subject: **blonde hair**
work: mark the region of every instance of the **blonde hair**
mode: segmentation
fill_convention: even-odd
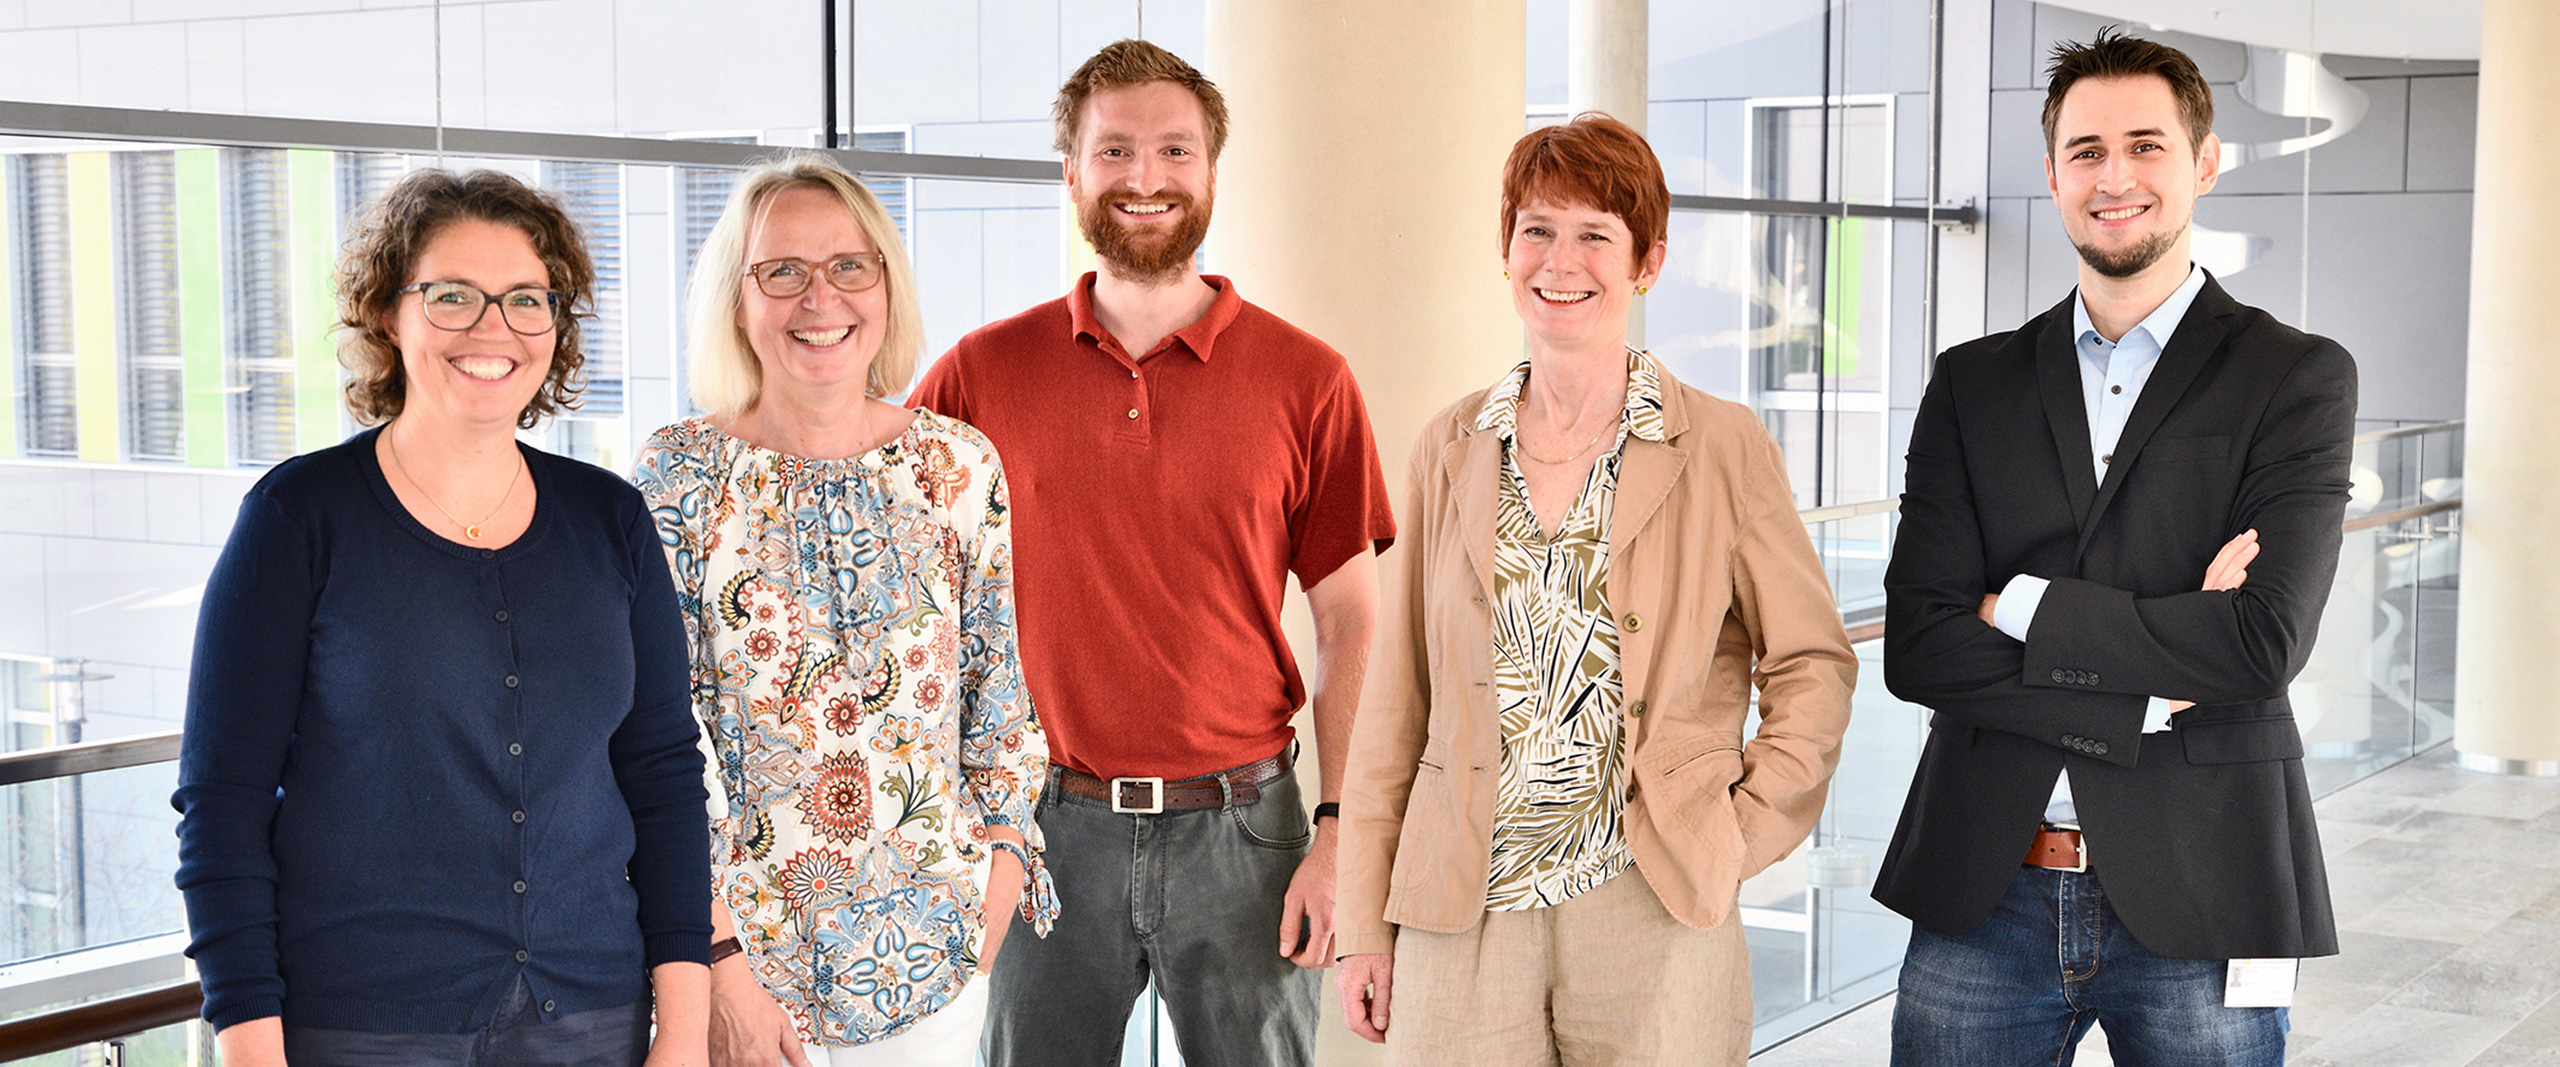
[[[761,394],[761,367],[738,321],[746,279],[744,268],[750,230],[766,204],[783,191],[813,187],[835,193],[882,258],[886,272],[888,320],[881,347],[870,365],[864,394],[879,398],[905,389],[911,380],[923,340],[922,316],[913,275],[894,221],[876,196],[829,155],[800,150],[758,163],[741,178],[698,254],[688,283],[686,306],[690,321],[687,346],[691,396],[697,408],[713,414],[734,415],[751,407]]]

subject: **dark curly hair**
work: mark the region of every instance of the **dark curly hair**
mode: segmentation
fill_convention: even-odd
[[[577,406],[577,394],[584,384],[581,321],[592,316],[591,301],[595,272],[579,227],[556,198],[505,173],[483,169],[461,174],[441,169],[424,169],[407,174],[368,209],[344,246],[337,269],[337,309],[340,362],[353,374],[344,387],[347,406],[357,422],[368,425],[390,421],[403,411],[407,383],[391,322],[391,311],[426,245],[448,224],[470,218],[512,227],[526,234],[548,275],[549,287],[561,293],[567,312],[561,316],[547,378],[519,415],[518,427],[531,428],[544,416]]]

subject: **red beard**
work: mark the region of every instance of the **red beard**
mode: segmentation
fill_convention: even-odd
[[[1149,198],[1123,193],[1105,194],[1078,206],[1078,220],[1083,236],[1117,277],[1137,282],[1159,282],[1175,278],[1190,268],[1210,226],[1209,204],[1179,193],[1167,192]],[[1180,212],[1180,222],[1171,229],[1142,230],[1126,225],[1112,208],[1116,205],[1142,201],[1171,202]]]

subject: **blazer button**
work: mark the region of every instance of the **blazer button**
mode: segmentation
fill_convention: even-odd
[[[2065,684],[2067,681],[2067,672],[2061,669],[2056,669],[2052,671],[2050,676],[2052,681],[2057,684]]]
[[[2084,679],[2083,684],[2089,686],[2094,687],[2099,684],[2099,676],[2097,672],[2084,672]]]
[[[2089,744],[2089,750],[2092,755],[2105,755],[2109,750],[2109,745],[2103,741],[2091,741]]]
[[[1642,699],[1634,700],[1629,706],[1628,712],[1631,716],[1640,717],[1644,715],[1647,709],[1647,702]]]
[[[1624,631],[1631,633],[1641,630],[1643,622],[1639,614],[1629,612],[1624,618]]]

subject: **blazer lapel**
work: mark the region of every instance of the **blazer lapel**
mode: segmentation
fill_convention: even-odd
[[[2110,505],[2150,436],[2157,430],[2214,353],[2221,348],[2227,333],[2222,317],[2237,305],[2209,277],[2172,333],[2170,341],[2143,387],[2112,452],[2114,458],[2092,506],[2080,525],[2079,550],[2084,552],[2099,518]]]
[[[2072,301],[2078,300],[2076,291],[2044,316],[2045,324],[2036,336],[2035,365],[2040,397],[2053,444],[2059,458],[2074,520],[2085,540],[2098,487],[2091,465],[2090,431],[2073,331]]]
[[[1465,551],[1480,582],[1481,594],[1489,599],[1494,595],[1493,572],[1496,506],[1501,448],[1499,436],[1493,432],[1468,429],[1444,457],[1444,471],[1451,486]]]

